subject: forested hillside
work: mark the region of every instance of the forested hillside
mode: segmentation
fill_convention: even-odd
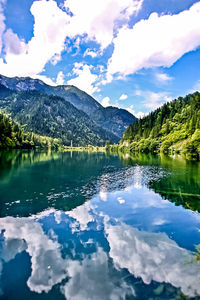
[[[18,92],[7,89],[8,96],[4,96],[6,91],[4,86],[3,95],[1,93],[2,87],[0,87],[0,109],[4,112],[10,114],[12,119],[21,124],[26,131],[54,138],[61,138],[63,145],[70,145],[72,140],[74,146],[85,146],[89,144],[97,146],[103,146],[106,140],[109,140],[113,143],[119,142],[119,138],[113,134],[96,125],[84,112],[77,109],[70,103],[61,97],[44,94],[37,91],[32,91]]]
[[[196,156],[200,155],[200,92],[195,92],[194,94],[190,94],[183,98],[181,97],[169,103],[165,104],[147,116],[130,125],[123,135],[121,142],[121,148],[129,149],[131,151],[151,152],[160,151],[164,152],[173,151],[182,151]]]
[[[24,131],[21,127],[20,125],[13,121],[10,117],[5,114],[0,113],[0,149],[5,148],[24,148],[29,149],[38,147],[43,148],[49,148],[58,149],[58,147],[62,145],[62,144],[61,140],[57,139],[53,139],[45,136],[40,136],[36,134]]]
[[[134,116],[126,110],[113,107],[108,107],[104,108],[101,104],[92,97],[85,92],[74,86],[70,85],[65,85],[51,86],[46,84],[42,81],[38,79],[33,79],[29,77],[15,77],[11,78],[1,75],[0,76],[0,86],[16,92],[29,91],[38,91],[44,94],[57,96],[62,98],[72,105],[80,111],[86,113],[89,118],[96,126],[104,128],[104,130],[111,132],[118,137],[117,142],[120,140],[125,129],[132,123],[137,119]],[[110,136],[110,138],[112,143],[115,141]]]

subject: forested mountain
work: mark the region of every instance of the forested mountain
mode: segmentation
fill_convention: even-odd
[[[77,109],[70,103],[61,97],[44,94],[37,91],[13,92],[8,89],[7,90],[8,97],[1,96],[1,87],[0,90],[0,109],[4,112],[9,113],[13,119],[21,124],[26,131],[30,131],[40,135],[48,136],[54,138],[60,138],[65,145],[70,145],[72,140],[74,146],[84,146],[89,144],[96,145],[104,145],[106,140],[110,140],[113,144],[118,141],[117,136],[97,126],[84,112]],[[3,95],[6,92],[4,86]]]
[[[0,75],[0,83],[6,87],[12,90],[19,91],[27,91],[36,90],[49,95],[55,95],[63,98],[72,104],[78,109],[83,111],[88,114],[92,113],[102,105],[92,97],[86,93],[74,86],[68,85],[51,86],[46,84],[42,81],[38,79],[33,79],[29,77],[15,77],[11,78]]]
[[[40,136],[36,134],[24,131],[19,124],[13,121],[10,117],[5,114],[0,113],[0,149],[5,148],[25,148],[29,149],[37,147],[44,148],[50,148],[57,149],[60,145],[61,147],[62,143],[61,140],[57,139],[50,138],[45,136]]]
[[[104,128],[107,129],[113,133],[117,134],[120,138],[121,137],[124,131],[128,126],[130,124],[137,120],[137,118],[135,117],[126,110],[115,107],[110,106],[105,108],[101,107],[95,111],[92,115],[92,117],[97,123],[98,124]]]
[[[130,125],[123,135],[121,142],[121,147],[125,147],[132,151],[152,152],[157,151],[161,151],[166,152],[170,150],[177,151],[185,151],[186,153],[190,153],[197,156],[200,155],[200,92],[195,92],[194,94],[190,94],[185,97],[180,97],[171,102],[164,105],[140,120]]]
[[[17,91],[27,91],[36,90],[40,92],[44,93],[48,95],[53,95],[61,97],[72,104],[78,109],[84,112],[98,125],[118,136],[120,139],[124,131],[136,118],[126,110],[109,107],[105,108],[91,96],[74,86],[66,85],[54,86],[50,86],[46,84],[40,80],[27,77],[16,77],[10,78],[0,75],[0,84],[12,90]]]

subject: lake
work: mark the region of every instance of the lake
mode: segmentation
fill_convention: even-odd
[[[134,156],[124,155],[111,155],[103,153],[65,152],[1,151],[0,157],[0,299],[10,300],[21,299],[85,300],[156,299],[200,299],[200,265],[193,261],[195,248],[200,242],[200,163],[186,160],[181,157],[152,156],[139,154]]]

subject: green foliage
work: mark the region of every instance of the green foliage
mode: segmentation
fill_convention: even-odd
[[[45,136],[40,136],[36,134],[24,131],[20,126],[20,125],[13,121],[8,115],[1,113],[0,114],[0,148],[24,148],[29,149],[38,147],[43,148],[47,148],[58,149],[62,144],[61,140],[57,139],[50,138]]]
[[[165,104],[147,116],[131,124],[124,133],[119,147],[122,149],[126,148],[125,144],[128,142],[130,151],[151,152],[158,152],[160,151],[166,153],[172,151],[184,151],[187,155],[191,155],[196,157],[200,157],[200,93],[196,92],[187,96],[184,98],[180,97],[169,103]]]
[[[105,149],[108,150],[110,149],[110,141],[108,139],[105,144]]]

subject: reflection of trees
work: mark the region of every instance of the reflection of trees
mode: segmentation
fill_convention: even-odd
[[[0,175],[2,179],[0,183],[0,195],[1,201],[0,206],[1,216],[12,215],[26,216],[37,213],[51,207],[67,211],[81,204],[90,199],[95,193],[99,191],[99,187],[98,183],[102,175],[106,173],[108,177],[121,167],[121,163],[118,157],[111,156],[108,160],[104,153],[98,153],[72,152],[74,153],[50,152],[20,151],[14,151],[10,152],[1,152],[1,171]]]
[[[175,203],[177,205],[181,205],[186,208],[200,212],[200,163],[192,161],[188,161],[183,158],[184,157],[178,156],[174,158],[169,156],[161,155],[147,155],[139,153],[134,156],[122,157],[123,162],[129,165],[137,165],[135,164],[143,165],[160,166],[168,173],[167,176],[160,177],[158,180],[154,180],[148,179],[147,186],[155,191],[155,192],[160,194],[163,198]]]
[[[10,177],[20,168],[33,165],[34,163],[41,162],[58,159],[60,156],[60,152],[53,152],[49,150],[50,151],[42,151],[44,152],[39,151],[23,150],[24,151],[16,150],[1,150],[0,153],[0,176],[1,180],[9,180]]]
[[[50,207],[68,211],[90,199],[99,191],[103,192],[123,189],[127,186],[132,184],[136,186],[141,185],[146,185],[164,198],[173,202],[177,205],[182,205],[186,208],[200,211],[200,179],[199,174],[200,164],[196,162],[187,161],[183,158],[179,157],[174,158],[162,155],[146,155],[139,153],[135,155],[120,154],[121,162],[118,157],[111,155],[108,159],[104,153],[80,153],[74,152],[70,153],[54,152],[18,151],[4,151],[0,153],[0,173],[1,183],[0,196],[1,200],[0,207],[2,216],[11,215],[27,216],[33,213],[35,214]],[[9,203],[8,207],[5,203]]]

